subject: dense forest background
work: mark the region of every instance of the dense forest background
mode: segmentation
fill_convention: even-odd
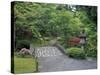
[[[66,42],[70,39],[74,37],[78,37],[81,31],[84,29],[87,36],[87,41],[85,50],[88,56],[96,57],[97,55],[97,7],[95,6],[86,6],[76,5],[58,4],[52,4],[40,3],[22,2],[15,2],[14,5],[14,16],[15,34],[15,48],[17,51],[21,43],[28,44],[33,43],[43,43],[47,40],[51,40],[60,38],[60,41],[58,40],[60,44],[66,48],[68,46]]]

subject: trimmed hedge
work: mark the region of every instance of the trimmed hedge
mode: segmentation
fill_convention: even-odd
[[[69,48],[66,50],[68,55],[70,56],[68,57],[71,57],[79,59],[84,59],[85,57],[85,53],[80,49],[82,48],[72,47],[74,48]]]

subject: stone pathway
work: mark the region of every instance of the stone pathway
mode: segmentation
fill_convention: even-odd
[[[41,47],[36,49],[35,56],[38,57],[44,57],[55,56],[64,55],[58,50],[59,49],[55,47],[51,47],[47,46],[48,47]]]
[[[39,72],[48,72],[61,71],[76,70],[93,69],[96,69],[97,67],[97,61],[95,60],[91,61],[83,60],[79,60],[71,58],[70,58],[62,53],[61,53],[59,49],[55,47],[51,47],[47,46],[49,47],[43,47],[37,48],[36,53],[35,51],[36,55],[37,59],[38,57],[38,66]]]

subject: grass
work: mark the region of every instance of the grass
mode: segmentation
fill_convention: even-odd
[[[32,58],[23,58],[14,56],[14,72],[18,74],[19,73],[32,73],[36,71],[36,60]]]

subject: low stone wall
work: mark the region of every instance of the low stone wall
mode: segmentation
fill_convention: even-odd
[[[56,43],[56,44],[53,45],[56,46],[63,54],[67,54],[65,51],[65,50],[61,45]]]

